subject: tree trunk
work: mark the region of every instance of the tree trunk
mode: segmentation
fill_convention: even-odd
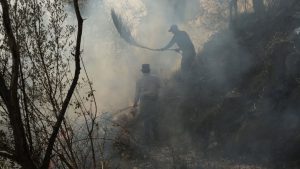
[[[252,0],[254,12],[258,15],[261,16],[264,12],[265,8],[263,0]]]
[[[12,68],[10,84],[9,90],[6,86],[2,86],[1,91],[1,96],[5,103],[8,111],[10,124],[12,127],[14,142],[14,155],[18,163],[25,169],[37,169],[31,157],[26,138],[24,126],[22,120],[20,109],[18,94],[18,83],[19,77],[20,55],[18,46],[11,26],[11,22],[9,12],[9,6],[7,0],[1,0],[0,2],[2,7],[3,19],[3,24],[5,31],[5,33],[8,38],[8,43],[12,57]],[[5,82],[1,82],[1,84],[5,85]],[[5,80],[2,77],[0,80]]]

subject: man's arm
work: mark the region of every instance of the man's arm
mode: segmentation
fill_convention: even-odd
[[[158,49],[162,51],[168,49],[174,45],[176,41],[175,40],[175,36],[173,36],[173,37],[169,43],[164,47],[160,49]]]

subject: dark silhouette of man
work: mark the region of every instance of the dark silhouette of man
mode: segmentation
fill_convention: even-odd
[[[181,69],[182,72],[189,72],[191,68],[195,58],[196,54],[194,46],[188,34],[184,31],[182,31],[178,29],[177,25],[172,25],[169,30],[169,32],[173,33],[174,35],[170,42],[164,47],[160,49],[157,50],[161,51],[166,50],[173,46],[176,43],[179,48],[178,50],[177,48],[178,53],[180,51],[182,52]]]
[[[140,116],[144,123],[144,137],[146,143],[149,143],[154,141],[158,137],[157,124],[157,118],[159,107],[158,97],[159,93],[160,85],[160,79],[156,76],[150,74],[150,65],[148,64],[143,64],[141,70],[143,74],[143,76],[137,81],[136,86],[136,90],[134,103],[133,107],[137,107],[138,101],[140,104]]]

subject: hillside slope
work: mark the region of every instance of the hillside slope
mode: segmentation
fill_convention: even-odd
[[[241,16],[238,22],[229,29],[223,30],[214,35],[205,45],[202,51],[198,56],[198,62],[194,69],[193,75],[187,82],[183,82],[179,75],[175,75],[171,81],[167,82],[162,99],[163,111],[161,122],[162,135],[182,143],[187,139],[202,151],[232,158],[245,156],[247,160],[270,164],[273,163],[275,167],[279,168],[283,165],[300,166],[300,87],[299,83],[300,73],[300,55],[299,36],[294,30],[300,26],[299,21],[295,14],[299,10],[299,6],[293,6],[289,11],[282,12],[277,15],[258,18],[253,14],[245,14]]]

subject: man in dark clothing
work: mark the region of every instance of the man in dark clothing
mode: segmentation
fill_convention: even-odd
[[[138,102],[140,102],[140,117],[143,119],[144,123],[144,138],[146,142],[154,141],[154,139],[157,139],[157,121],[156,123],[159,108],[158,95],[159,95],[160,83],[160,79],[156,76],[150,74],[150,65],[148,64],[143,64],[142,66],[142,70],[143,76],[137,81],[136,86],[136,90],[134,103],[134,107],[137,107]]]
[[[162,51],[165,50],[166,50],[173,46],[176,43],[179,48],[178,51],[182,51],[181,70],[183,72],[189,72],[191,68],[195,58],[196,53],[195,50],[194,46],[188,34],[184,31],[179,30],[177,26],[178,25],[172,25],[169,30],[169,32],[173,33],[174,35],[170,42],[164,47],[158,50]]]

